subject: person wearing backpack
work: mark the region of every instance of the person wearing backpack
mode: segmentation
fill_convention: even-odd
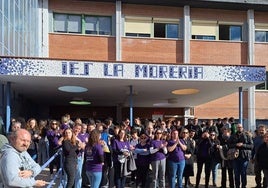
[[[229,148],[234,148],[239,149],[239,156],[233,160],[233,164],[235,177],[235,186],[236,188],[240,188],[240,184],[242,184],[242,188],[246,188],[247,184],[247,169],[249,161],[251,156],[251,152],[253,148],[253,141],[251,136],[244,131],[242,123],[238,123],[236,129],[237,127],[237,132],[231,136],[229,146]]]

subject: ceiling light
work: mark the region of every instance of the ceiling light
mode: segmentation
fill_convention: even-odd
[[[200,91],[197,89],[180,89],[172,91],[172,94],[179,95],[188,95],[197,93]]]
[[[62,86],[57,89],[64,92],[79,93],[88,91],[88,89],[84,87],[78,86]]]
[[[75,105],[90,105],[91,103],[91,102],[83,100],[82,98],[73,98],[73,100],[72,100],[68,103]]]

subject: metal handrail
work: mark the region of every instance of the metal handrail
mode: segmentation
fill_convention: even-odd
[[[63,170],[62,165],[63,167],[62,161],[63,157],[62,159],[62,148],[59,148],[55,154],[50,158],[48,159],[46,163],[41,166],[41,170],[44,170],[59,154],[60,156],[60,167],[57,172],[53,178],[49,183],[47,187],[48,188],[54,187],[52,186],[56,184],[54,183],[56,179],[56,178],[60,177],[60,182],[63,183],[62,180],[62,168]]]

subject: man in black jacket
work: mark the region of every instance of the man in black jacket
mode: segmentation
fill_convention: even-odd
[[[247,184],[247,169],[248,165],[251,155],[251,151],[253,148],[253,142],[252,137],[243,130],[243,126],[239,123],[236,128],[237,128],[237,132],[231,136],[229,146],[229,148],[235,148],[239,149],[239,155],[235,160],[234,158],[233,163],[235,178],[235,186],[236,188],[240,188],[240,179],[241,177],[242,188],[246,188]]]

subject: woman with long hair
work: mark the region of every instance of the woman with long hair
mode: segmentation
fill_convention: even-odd
[[[166,158],[167,150],[166,145],[167,147],[167,143],[166,141],[161,139],[162,135],[162,130],[158,129],[155,132],[154,140],[151,140],[150,149],[151,156],[151,160],[153,179],[153,188],[159,187],[160,188],[165,188],[165,182],[166,164]]]
[[[85,153],[86,173],[89,180],[90,184],[92,188],[98,188],[100,185],[102,177],[102,168],[104,164],[104,154],[102,146],[100,139],[101,135],[99,131],[95,129],[96,130],[93,130],[89,136],[87,146],[86,144]]]
[[[66,188],[71,188],[74,186],[76,169],[77,167],[77,157],[78,153],[81,148],[79,142],[76,137],[71,128],[68,128],[64,130],[63,134],[62,145],[64,160],[63,166],[67,176],[67,183]],[[61,140],[61,138],[59,141],[60,144]]]
[[[120,170],[123,169],[123,166],[129,156],[130,156],[131,148],[129,141],[127,139],[126,133],[124,129],[120,129],[117,137],[114,141],[112,146],[113,154],[114,173],[115,184],[116,188],[124,188],[125,186],[126,179],[126,175]]]
[[[26,125],[26,129],[30,132],[31,136],[31,143],[27,151],[33,159],[37,162],[38,160],[38,143],[40,138],[41,140],[41,136],[39,136],[40,132],[38,125],[37,120],[33,118],[31,118],[27,121]]]
[[[170,180],[169,183],[171,188],[175,188],[176,181],[175,183],[176,176],[177,178],[178,188],[182,188],[183,170],[184,172],[185,164],[185,159],[184,152],[186,151],[187,147],[185,144],[184,140],[179,138],[179,134],[178,130],[174,129],[171,133],[171,138],[168,142],[167,150],[169,152],[167,160],[168,160]],[[182,127],[181,132],[188,131],[187,129],[183,128]]]
[[[150,160],[149,150],[150,146],[148,142],[149,137],[148,136],[145,132],[141,132],[139,139],[139,143],[137,144],[135,148],[135,152],[137,155],[136,164],[137,168],[136,175],[137,175],[136,182],[136,187],[138,187],[145,188],[147,182],[149,170]]]
[[[46,134],[49,143],[48,146],[49,154],[49,158],[53,156],[57,151],[59,147],[58,140],[63,136],[60,134],[59,127],[59,122],[56,120],[51,120],[49,123],[50,127]],[[53,170],[55,166],[57,171],[58,171],[60,167],[60,157],[59,155],[55,157],[55,159],[49,164],[50,174],[52,179],[53,175]]]
[[[187,188],[191,185],[190,180],[190,176],[194,176],[194,160],[193,156],[195,151],[195,141],[193,138],[195,132],[193,131],[195,130],[189,130],[185,128],[180,134],[182,139],[183,139],[187,147],[186,151],[184,152],[185,162],[185,166],[184,170],[183,175],[185,178],[185,188]],[[191,132],[191,138],[190,136],[189,132],[190,134]]]

